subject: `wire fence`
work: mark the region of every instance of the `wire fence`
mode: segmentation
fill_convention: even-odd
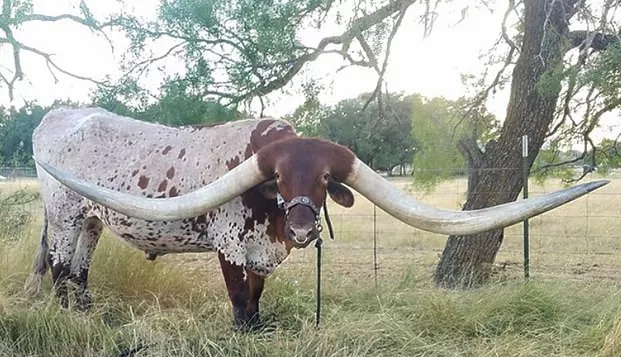
[[[33,167],[0,167],[0,180],[17,180],[27,178],[36,178],[36,169]]]
[[[530,275],[532,279],[596,279],[621,280],[621,186],[621,177],[608,176],[610,184],[575,201],[529,220],[529,255]],[[446,244],[447,236],[427,232],[407,226],[357,195],[357,203],[350,211],[333,205],[330,210],[336,233],[336,241],[324,243],[326,260],[333,262],[326,270],[334,269],[343,272],[356,272],[366,278],[377,278],[380,283],[412,269],[431,277]],[[468,181],[464,178],[457,178],[443,182],[430,192],[423,191],[411,185],[411,177],[391,178],[392,182],[419,200],[431,206],[459,210],[466,199]],[[494,273],[501,278],[522,278],[524,273],[524,233],[523,224],[519,223],[505,229],[502,246],[495,260]],[[531,180],[529,197],[534,197],[561,189],[565,186],[559,179],[548,179],[542,185]],[[290,264],[312,264],[313,252],[296,253]],[[585,179],[602,179],[594,174]]]
[[[610,184],[575,201],[539,216],[530,219],[530,274],[532,279],[603,279],[618,280],[621,274],[621,178],[614,175],[609,177]],[[356,194],[356,204],[351,208],[343,208],[330,201],[329,210],[334,227],[336,239],[332,242],[324,230],[324,269],[328,277],[359,279],[363,281],[375,280],[378,284],[414,269],[424,276],[431,276],[446,243],[447,236],[427,232],[407,226],[383,211],[361,196]],[[458,210],[465,202],[467,190],[467,179],[462,177],[444,181],[430,191],[424,191],[412,185],[412,177],[389,177],[391,182],[420,201],[433,207]],[[519,278],[523,275],[524,252],[522,223],[505,229],[502,247],[497,256],[494,269],[497,276]],[[284,265],[306,271],[314,269],[315,249],[309,248],[294,251]],[[564,186],[558,179],[548,179],[542,184],[530,182],[530,198],[560,189]],[[11,180],[19,181],[19,177],[31,177],[34,169],[11,169],[12,173],[23,172],[25,176],[7,175]],[[40,203],[30,204],[34,222],[41,213]]]

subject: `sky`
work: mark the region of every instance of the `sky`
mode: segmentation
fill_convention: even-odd
[[[429,37],[423,38],[423,28],[416,20],[417,13],[410,9],[393,43],[389,64],[385,78],[388,89],[393,92],[418,93],[428,97],[441,96],[450,99],[456,99],[467,92],[461,81],[461,73],[481,73],[485,66],[479,56],[490,48],[498,36],[501,11],[493,13],[480,9],[472,11],[466,20],[457,24],[462,6],[445,9]],[[69,68],[75,73],[103,80],[106,75],[119,76],[118,65],[127,42],[121,35],[113,35],[114,51],[103,37],[90,33],[83,28],[70,22],[59,22],[54,24],[42,23],[27,26],[16,33],[19,39],[31,46],[54,53],[56,61],[65,68]],[[18,106],[26,100],[35,100],[42,104],[48,104],[59,98],[69,98],[76,101],[87,101],[94,84],[60,75],[56,82],[41,59],[29,54],[23,54],[23,65],[28,78],[16,86],[16,97],[13,104]],[[377,75],[369,69],[351,68],[335,73],[342,63],[335,55],[328,55],[306,66],[305,72],[322,79],[328,86],[319,96],[323,103],[330,104],[370,91],[375,87]],[[291,112],[304,101],[300,95],[273,95],[266,110],[266,115],[281,116]],[[35,12],[51,15],[69,11],[76,13],[79,1],[67,0],[39,1],[35,2]],[[130,11],[148,18],[156,15],[158,0],[132,1]],[[116,10],[119,3],[113,0],[86,1],[98,17]],[[501,93],[488,102],[489,109],[500,117],[504,116],[507,99],[506,93]],[[310,31],[301,35],[307,44],[316,44],[323,36],[336,34],[330,26],[324,26],[322,32]],[[5,91],[0,93],[0,104],[9,104]],[[1,58],[10,58],[6,50],[0,53]]]

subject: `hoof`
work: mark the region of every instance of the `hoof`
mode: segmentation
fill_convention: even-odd
[[[253,332],[262,331],[264,327],[258,314],[255,314],[252,318],[245,320],[235,319],[234,323],[235,329],[241,332]]]
[[[92,305],[92,297],[90,293],[88,292],[85,292],[81,293],[76,293],[76,309],[79,311],[87,311],[91,309]]]
[[[25,283],[24,286],[24,291],[27,295],[32,297],[37,296],[40,294],[42,282],[42,276],[37,274],[32,274]]]

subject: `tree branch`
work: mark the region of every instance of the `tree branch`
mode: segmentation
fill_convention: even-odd
[[[166,52],[159,56],[149,58],[134,64],[131,68],[125,72],[124,76],[126,79],[128,75],[132,73],[136,70],[142,67],[147,66],[166,58],[176,49],[188,43],[184,41],[171,46]]]
[[[381,71],[378,65],[378,63],[377,59],[370,46],[362,34],[359,34],[356,38],[367,56],[370,66],[375,69],[375,71],[379,74]]]
[[[465,136],[460,138],[457,143],[457,148],[468,161],[468,167],[478,167],[478,163],[480,163],[484,156],[484,154],[478,145],[476,140],[476,136]]]
[[[506,22],[507,22],[510,13],[516,8],[515,1],[516,0],[509,0],[509,5],[503,17],[502,24],[502,37],[505,41],[510,47],[512,49],[517,51],[518,47],[514,42],[509,36],[507,32]]]
[[[88,27],[92,27],[96,24],[93,22],[75,15],[67,14],[63,14],[51,16],[52,15],[33,14],[29,14],[31,15],[26,15],[21,18],[21,22],[39,21],[48,22],[54,22],[64,20],[69,20],[80,24]]]
[[[20,49],[26,51],[36,54],[45,59],[47,65],[52,67],[62,73],[77,79],[88,81],[99,85],[106,86],[110,86],[108,83],[94,79],[93,78],[77,74],[64,69],[55,63],[52,59],[52,54],[47,53],[32,47],[19,43],[18,44]],[[54,75],[53,71],[49,71]]]
[[[316,60],[330,44],[340,44],[347,47],[355,37],[379,23],[389,16],[398,11],[404,11],[417,0],[396,0],[371,13],[353,21],[349,29],[340,35],[327,37],[323,38],[312,52],[302,55],[290,69],[279,78],[273,80],[265,85],[258,88],[252,93],[248,93],[240,98],[240,101],[251,95],[266,95],[285,86],[302,68],[308,62]]]
[[[80,9],[84,17],[70,14],[49,15],[35,14],[26,14],[15,18],[11,13],[13,5],[10,0],[3,0],[2,7],[2,13],[0,16],[0,30],[6,34],[4,38],[0,37],[0,44],[4,43],[9,44],[12,48],[13,57],[12,59],[14,71],[11,80],[4,75],[0,74],[0,78],[7,86],[10,101],[14,99],[14,91],[15,83],[24,79],[24,70],[22,66],[21,55],[22,51],[30,52],[44,58],[49,71],[56,81],[58,80],[54,71],[54,69],[64,74],[77,79],[89,81],[101,85],[108,85],[104,82],[74,73],[59,66],[52,59],[52,55],[30,46],[25,45],[16,39],[13,34],[12,27],[20,26],[30,22],[40,21],[47,22],[54,22],[66,20],[71,21],[86,27],[95,32],[102,34],[113,49],[113,46],[111,41],[94,18],[84,1],[80,1]]]
[[[597,111],[589,118],[588,122],[589,122],[584,131],[587,136],[589,136],[599,123],[599,121],[603,115],[620,106],[621,106],[621,98],[616,98],[610,101],[605,105]]]
[[[598,32],[594,32],[583,30],[574,30],[569,33],[568,37],[570,46],[567,50],[578,47],[583,48],[588,48],[592,49],[596,51],[601,51],[606,49],[611,45],[619,42],[619,37],[615,34],[606,34]],[[588,40],[592,38],[589,46]]]
[[[433,5],[433,11],[432,9],[431,0],[425,0],[425,14],[423,15],[424,31],[424,36],[426,37],[430,35],[434,24],[438,16],[436,10],[440,0],[435,0],[435,3]]]
[[[12,5],[11,0],[3,0],[2,15],[3,18],[5,19],[9,19],[11,16],[11,11]]]
[[[14,72],[13,76],[11,80],[5,81],[9,88],[9,94],[10,100],[13,100],[13,94],[14,84],[19,80],[23,80],[23,71],[21,63],[20,53],[20,48],[19,44],[15,38],[11,29],[7,24],[0,24],[0,30],[1,28],[7,37],[1,42],[5,43],[10,44],[12,48],[13,61],[14,65]],[[3,16],[6,9],[6,6],[3,10]],[[5,6],[9,0],[5,0]]]
[[[384,75],[386,71],[391,50],[391,46],[395,35],[399,28],[406,13],[407,7],[403,7],[394,25],[388,38],[382,67],[379,74],[376,86],[372,94],[364,105],[362,110],[364,111],[373,99],[380,93]],[[381,98],[378,98],[378,103],[381,114]]]
[[[516,51],[517,53],[517,48],[511,47],[508,53],[505,58],[503,65],[498,71],[495,76],[491,83],[481,92],[477,96],[471,104],[466,108],[468,108],[461,117],[456,126],[456,127],[460,125],[472,112],[474,110],[482,105],[486,101],[489,96],[489,93],[497,87],[501,81],[502,77],[506,70],[512,63],[513,58]]]

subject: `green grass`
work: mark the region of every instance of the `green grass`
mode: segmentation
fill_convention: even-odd
[[[222,291],[205,294],[204,300],[189,304],[182,299],[192,297],[194,287],[176,291],[179,301],[162,306],[156,298],[140,301],[113,291],[103,294],[97,290],[99,303],[90,313],[80,313],[62,309],[49,297],[32,300],[11,296],[4,300],[0,326],[0,354],[15,356],[110,356],[127,347],[147,346],[140,356],[483,356],[574,356],[615,355],[619,342],[620,298],[616,287],[581,282],[577,284],[547,282],[523,284],[514,282],[470,292],[444,292],[424,285],[409,284],[409,280],[395,282],[397,286],[388,286],[378,295],[371,289],[362,289],[352,284],[342,284],[339,290],[325,285],[322,328],[317,331],[313,325],[314,298],[310,281],[293,286],[282,279],[271,279],[262,310],[271,327],[259,333],[242,333],[232,330],[229,320],[228,302]]]
[[[16,231],[0,231],[0,356],[113,356],[124,350],[144,346],[135,356],[464,356],[619,356],[621,352],[621,283],[616,280],[595,279],[587,274],[542,274],[525,285],[517,273],[505,272],[488,286],[471,291],[447,291],[434,288],[430,282],[429,274],[443,240],[403,228],[381,216],[381,267],[377,290],[369,264],[372,260],[368,235],[362,236],[355,217],[368,208],[362,200],[349,217],[345,210],[333,209],[337,235],[336,242],[326,241],[321,329],[314,328],[315,290],[313,249],[298,251],[268,280],[262,301],[262,315],[268,327],[258,333],[235,332],[230,321],[230,306],[215,256],[211,254],[169,255],[150,263],[144,256],[108,234],[103,236],[94,258],[90,283],[96,301],[92,311],[85,313],[60,308],[50,292],[50,278],[46,278],[42,295],[34,298],[24,295],[22,287],[37,249],[41,208],[31,203],[27,207],[32,214]],[[6,205],[0,212],[0,217],[23,211],[23,207],[9,210]],[[0,192],[0,197],[6,197],[25,187],[12,187]],[[599,264],[614,266],[615,255],[606,255]],[[417,241],[404,250],[399,249],[408,238]],[[548,256],[568,265],[566,255]],[[581,206],[567,208],[579,211]]]

